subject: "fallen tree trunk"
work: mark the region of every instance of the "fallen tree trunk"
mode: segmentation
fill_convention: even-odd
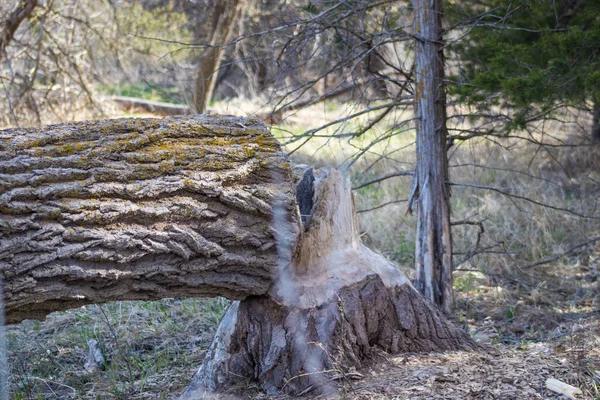
[[[255,380],[269,393],[286,392],[296,394],[335,389],[336,381],[368,363],[379,350],[395,353],[475,348],[466,333],[456,328],[414,289],[406,277],[390,262],[362,245],[358,233],[356,215],[349,182],[338,171],[307,171],[298,187],[286,157],[275,140],[257,119],[196,116],[141,120],[129,119],[69,124],[36,129],[0,131],[0,272],[4,279],[7,320],[14,323],[26,318],[40,318],[48,312],[84,304],[125,299],[154,299],[177,296],[223,296],[235,300],[220,325],[205,360],[186,393],[189,398],[212,398],[210,393],[229,389],[241,380]]]
[[[235,300],[266,293],[272,284],[272,276],[278,260],[272,228],[272,205],[277,199],[285,209],[295,207],[295,181],[277,142],[256,118],[194,116],[158,119],[127,119],[57,125],[38,129],[13,129],[0,132],[0,272],[4,280],[6,322],[15,323],[27,318],[41,318],[50,312],[95,303],[118,300],[149,300],[178,296],[224,296]],[[289,227],[297,226],[297,213],[287,212]]]
[[[186,105],[166,103],[130,97],[118,96],[113,96],[109,98],[112,101],[122,109],[130,112],[141,111],[150,113],[161,116],[168,116],[192,114],[191,108]]]

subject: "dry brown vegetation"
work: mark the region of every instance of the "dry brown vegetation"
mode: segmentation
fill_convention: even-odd
[[[442,398],[558,398],[543,387],[546,378],[556,378],[583,389],[586,398],[600,398],[600,241],[569,250],[600,235],[598,218],[600,175],[597,162],[600,149],[586,146],[538,149],[535,145],[516,144],[507,139],[501,147],[485,141],[467,143],[457,147],[451,158],[451,180],[476,184],[480,188],[455,186],[453,193],[453,220],[483,221],[485,231],[478,240],[479,224],[454,226],[456,256],[455,289],[457,296],[456,322],[466,328],[485,347],[479,352],[382,357],[361,373],[362,379],[338,381],[341,391],[332,397],[365,399]],[[87,307],[49,316],[45,321],[29,321],[8,328],[11,385],[15,399],[133,399],[178,398],[199,364],[228,301],[220,299],[169,299],[156,302],[123,302]],[[391,259],[409,276],[412,272],[415,218],[405,215],[406,203],[398,202],[360,214],[363,241]],[[391,172],[407,169],[413,160],[412,137],[408,134],[382,144],[347,172],[356,184]],[[324,138],[312,141],[293,155],[297,162],[341,166],[356,149],[343,140]],[[406,198],[410,189],[409,177],[396,177],[355,191],[358,210],[366,210]],[[283,141],[288,133],[306,129],[305,121],[316,123],[344,112],[344,107],[330,103],[292,114],[283,125],[272,129]],[[97,340],[107,360],[100,370],[86,370],[87,340]],[[252,109],[248,104],[218,103],[216,111],[233,113]],[[248,398],[265,398],[252,383],[230,396]],[[361,174],[381,150],[401,149]],[[563,210],[553,209],[482,187],[492,186]],[[577,143],[576,133],[554,132],[569,143]],[[477,241],[482,252],[461,263],[474,250]]]
[[[341,390],[332,397],[352,399],[457,398],[558,398],[544,388],[545,378],[557,378],[583,389],[585,398],[600,399],[600,147],[588,144],[589,116],[568,111],[557,120],[542,122],[519,134],[523,139],[496,137],[456,141],[450,151],[450,180],[455,183],[452,195],[452,218],[454,225],[456,321],[485,347],[479,352],[380,357],[355,380],[336,380]],[[138,96],[153,100],[187,103],[198,50],[160,40],[188,41],[204,32],[191,31],[186,9],[174,6],[193,2],[171,1],[165,9],[153,1],[151,10],[127,1],[125,14],[115,13],[111,1],[85,0],[58,7],[41,7],[27,30],[23,29],[9,48],[0,73],[0,125],[4,127],[79,120],[101,116],[118,117],[126,114],[108,101],[108,95]],[[155,302],[121,302],[87,307],[50,315],[45,321],[28,321],[7,328],[12,395],[16,399],[177,399],[198,367],[228,302],[222,299],[167,299]],[[372,111],[319,132],[299,150],[294,143],[287,147],[296,163],[341,167],[356,186],[392,173],[399,175],[353,191],[360,214],[362,241],[395,262],[407,276],[413,275],[416,217],[406,215],[406,199],[410,192],[410,174],[416,160],[410,110],[397,108],[371,129],[351,139],[343,133],[361,131],[378,114]],[[258,62],[274,51],[269,40],[263,48],[250,41],[232,46],[227,60],[251,58],[249,63],[227,62],[218,98],[268,92],[267,77],[294,88],[288,95],[296,100],[316,99],[346,80],[360,87],[370,81],[367,76],[351,77],[347,69],[328,71],[336,53],[310,51],[313,42],[306,38],[305,48],[311,59],[290,77]],[[291,108],[271,131],[284,142],[331,121],[382,103],[379,89],[346,103],[326,101],[297,112]],[[247,115],[264,114],[291,101],[286,97],[277,107],[265,99],[222,101],[211,107],[210,112]],[[262,19],[278,17],[261,2],[255,2],[241,30],[249,33]],[[107,362],[100,369],[87,370],[89,340],[97,340]],[[396,68],[408,71],[412,62],[401,42],[390,54]],[[266,398],[251,382],[225,398]],[[450,128],[470,127],[475,121],[452,121]],[[0,15],[10,11],[13,4],[0,2]],[[404,87],[401,76],[387,77]],[[191,19],[206,13],[199,7]],[[358,153],[364,155],[347,169]],[[320,68],[333,76],[317,75]]]

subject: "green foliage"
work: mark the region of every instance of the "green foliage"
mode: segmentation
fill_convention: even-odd
[[[401,232],[398,236],[395,248],[395,250],[391,256],[392,259],[400,264],[407,265],[412,265],[414,262],[415,242],[412,238],[408,238],[404,235]]]
[[[517,316],[519,312],[519,305],[518,303],[513,305],[511,304],[507,305],[505,311],[505,316],[506,320],[511,320],[517,317]]]
[[[486,0],[470,10],[460,9],[454,4],[449,4],[447,10],[451,19],[464,18],[466,12],[471,15],[489,11],[489,15],[480,20],[467,39],[453,47],[461,60],[460,73],[451,80],[459,83],[449,86],[451,93],[456,94],[465,102],[487,108],[500,104],[513,108],[517,111],[516,120],[507,129],[523,128],[535,105],[545,113],[558,105],[583,105],[589,100],[600,101],[600,14],[600,2],[575,2],[567,0],[523,0],[518,5],[500,0]],[[489,96],[499,93],[503,96]]]
[[[468,293],[471,289],[473,286],[473,282],[475,279],[475,277],[473,273],[469,272],[469,273],[458,275],[458,276],[454,278],[454,287],[456,291]]]

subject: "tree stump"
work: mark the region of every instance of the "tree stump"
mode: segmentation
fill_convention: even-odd
[[[415,290],[409,281],[392,263],[361,244],[350,183],[336,170],[306,171],[299,185],[286,156],[259,119],[199,115],[158,119],[125,119],[55,125],[43,128],[0,130],[0,266],[8,324],[28,318],[43,318],[47,313],[87,304],[118,300],[149,300],[179,296],[224,296],[235,301],[227,312],[204,361],[185,394],[192,399],[230,388],[241,380],[254,380],[270,394],[283,392],[297,394],[334,389],[337,381],[368,362],[381,350],[389,353],[473,349],[475,345]]]
[[[394,265],[362,244],[358,235],[356,215],[349,182],[336,171],[319,170],[315,186],[315,203],[306,231],[301,237],[290,265],[282,265],[279,279],[268,295],[252,296],[240,302],[233,303],[222,320],[206,358],[183,398],[210,398],[210,393],[227,390],[244,379],[255,380],[269,394],[288,393],[301,396],[315,389],[320,392],[335,388],[335,381],[342,379],[351,371],[363,367],[379,350],[394,354],[405,352],[426,352],[477,348],[466,333],[457,328],[415,290],[409,281]]]

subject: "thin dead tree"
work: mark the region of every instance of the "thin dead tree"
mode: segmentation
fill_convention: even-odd
[[[417,203],[418,218],[416,252],[415,256],[416,268],[416,287],[430,300],[441,307],[445,313],[451,314],[453,309],[452,244],[450,217],[450,193],[447,148],[448,132],[446,126],[446,95],[444,81],[444,51],[442,21],[443,13],[441,0],[413,0],[415,44],[415,83],[416,89],[414,97],[416,120],[417,156],[416,171],[408,204],[408,213],[412,212],[413,202]]]

